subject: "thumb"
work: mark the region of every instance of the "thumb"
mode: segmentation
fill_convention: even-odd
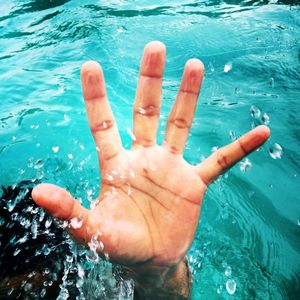
[[[74,236],[76,240],[86,241],[88,238],[87,231],[88,227],[87,224],[89,211],[85,208],[77,201],[67,191],[62,188],[52,184],[40,184],[33,189],[32,193],[32,197],[36,204],[45,209],[48,213],[57,218],[65,221],[69,221],[69,232]]]

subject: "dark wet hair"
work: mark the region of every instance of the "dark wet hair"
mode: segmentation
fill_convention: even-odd
[[[43,210],[36,205],[31,197],[32,188],[34,183],[30,181],[24,181],[15,186],[2,187],[2,194],[0,202],[0,298],[3,299],[27,298],[32,299],[37,298],[43,288],[46,299],[56,298],[53,292],[58,287],[63,270],[63,260],[66,254],[69,250],[66,235],[63,229]]]

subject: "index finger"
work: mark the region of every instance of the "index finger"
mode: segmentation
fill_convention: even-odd
[[[261,125],[250,131],[235,141],[228,145],[221,148],[216,151],[205,160],[196,167],[198,173],[204,182],[208,185],[214,180],[221,174],[243,158],[244,157],[259,147],[267,140],[270,135],[270,130],[267,126]]]

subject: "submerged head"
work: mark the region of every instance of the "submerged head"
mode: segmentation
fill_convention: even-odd
[[[15,186],[2,187],[3,192],[0,201],[0,299],[13,299],[28,296],[31,298],[38,298],[42,295],[47,298],[56,298],[63,273],[63,260],[69,249],[64,231],[55,221],[33,202],[31,196],[32,186],[32,182],[28,181],[24,181]]]

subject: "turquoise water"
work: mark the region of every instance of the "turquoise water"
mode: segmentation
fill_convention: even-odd
[[[49,1],[10,0],[0,5],[0,185],[14,184],[22,180],[35,178],[59,184],[84,201],[96,195],[99,187],[99,175],[95,148],[86,120],[80,85],[80,67],[83,62],[91,59],[99,61],[103,65],[111,105],[117,120],[125,148],[130,148],[131,138],[127,129],[131,128],[132,110],[140,58],[144,45],[151,40],[160,40],[167,45],[167,60],[164,83],[163,102],[159,140],[163,139],[164,125],[177,90],[185,61],[192,57],[200,58],[206,66],[206,74],[194,122],[184,156],[189,162],[194,163],[209,155],[213,149],[229,142],[255,125],[264,123],[270,126],[272,135],[267,144],[250,156],[248,162],[236,166],[212,185],[207,193],[197,234],[189,254],[194,280],[193,299],[296,299],[300,294],[300,210],[299,202],[300,129],[299,116],[300,77],[299,46],[300,28],[299,5],[296,1],[157,1],[125,1],[120,0],[104,1],[55,0]]]

